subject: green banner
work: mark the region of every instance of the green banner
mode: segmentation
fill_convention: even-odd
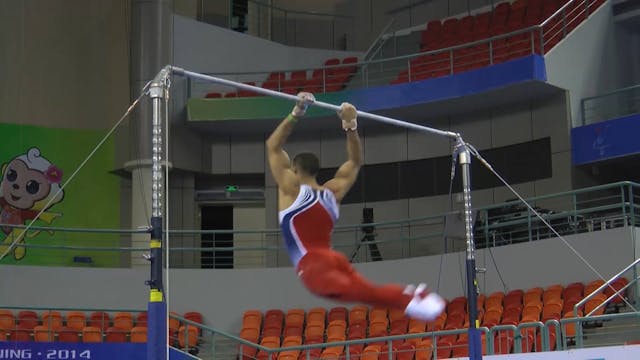
[[[237,120],[264,119],[280,119],[285,117],[292,109],[294,102],[280,98],[263,96],[259,97],[235,98],[208,99],[194,98],[188,99],[187,105],[188,121],[214,121]],[[340,91],[342,92],[327,93],[316,95],[317,100],[338,105],[345,101],[349,102],[351,91]],[[311,106],[307,112],[307,117],[332,115],[333,111],[322,108]]]
[[[115,168],[115,156],[114,141],[108,140],[78,173],[76,177],[61,191],[62,186],[104,135],[104,131],[50,128],[12,124],[0,124],[0,131],[3,140],[0,144],[0,162],[2,174],[0,185],[0,224],[6,226],[0,226],[0,254],[7,253],[0,263],[7,264],[75,266],[116,266],[120,264],[119,253],[111,251],[81,250],[72,247],[118,247],[120,242],[119,235],[54,231],[25,230],[10,227],[5,225],[28,225],[35,219],[34,226],[86,228],[120,228],[120,183],[118,177],[108,172]],[[54,249],[39,247],[52,245],[59,247]],[[10,247],[12,243],[28,245]]]

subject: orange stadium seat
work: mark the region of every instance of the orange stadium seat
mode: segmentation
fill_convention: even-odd
[[[16,326],[16,322],[15,317],[12,311],[8,310],[0,310],[0,332],[5,333],[6,333],[10,330],[14,329]]]
[[[617,291],[622,289],[628,284],[628,280],[624,276],[613,281],[610,286],[605,288],[604,292],[607,297],[611,297]],[[623,303],[626,296],[626,290],[619,292],[619,295],[612,298],[611,303],[615,304],[619,304]]]
[[[71,311],[66,314],[66,326],[69,328],[74,329],[78,331],[82,331],[82,330],[86,325],[86,315],[84,312],[76,311]]]
[[[596,290],[605,283],[605,281],[601,279],[596,280],[592,281],[585,285],[584,290],[584,295],[585,297],[589,295]]]
[[[130,331],[133,327],[134,323],[132,314],[128,312],[119,312],[114,315],[113,322],[113,327],[119,328],[126,331]]]
[[[19,342],[26,342],[31,341],[31,329],[34,329],[32,328],[24,328],[19,325],[18,327],[10,332],[9,339],[10,341]]]
[[[321,307],[317,307],[310,309],[307,313],[307,315],[306,320],[307,324],[322,324],[323,328],[326,323],[326,309]]]
[[[285,317],[285,327],[292,325],[299,326],[301,329],[304,324],[305,315],[305,311],[302,309],[289,309]]]
[[[133,343],[146,343],[147,341],[147,334],[148,330],[146,326],[144,327],[140,326],[136,326],[131,329],[130,336],[130,342]]]
[[[345,307],[339,306],[341,307],[334,307],[330,309],[327,316],[327,320],[329,323],[335,320],[342,320],[346,322],[347,321],[348,309]]]
[[[260,311],[256,310],[248,310],[244,312],[243,317],[242,324],[242,328],[255,328],[260,329],[262,324],[262,314]]]
[[[59,342],[74,343],[80,342],[80,333],[78,330],[66,327],[62,327],[64,328],[59,329],[57,333],[58,339]]]
[[[86,343],[100,343],[103,341],[102,334],[102,330],[98,327],[88,326],[83,328],[82,333],[82,341]]]
[[[356,305],[349,310],[349,324],[360,323],[364,323],[366,324],[368,320],[368,307],[366,306],[360,305]]]
[[[63,318],[60,312],[56,311],[47,311],[42,314],[42,325],[54,330],[57,330],[63,327]]]
[[[260,344],[264,347],[271,348],[276,348],[280,347],[280,338],[274,337],[265,337],[267,338],[263,338]],[[269,359],[269,355],[270,354],[265,351],[261,350],[256,354],[256,359]],[[271,358],[275,358],[277,357],[277,353],[271,353]]]
[[[198,342],[198,328],[192,325],[188,325],[186,326],[181,326],[178,331],[178,342],[180,347],[184,349],[185,348],[195,348]]]
[[[34,341],[39,342],[53,342],[54,340],[54,331],[48,327],[43,325],[38,325],[33,328]]]
[[[122,329],[115,327],[110,327],[106,330],[105,341],[105,342],[114,343],[118,343],[127,342],[127,332]]]
[[[109,314],[105,312],[93,312],[90,316],[88,325],[94,327],[100,328],[102,331],[106,331],[111,325],[111,319]]]
[[[146,327],[148,323],[148,313],[146,312],[141,312],[137,314],[135,320],[135,326],[138,327]],[[185,313],[185,319],[186,317],[187,313],[186,315]]]

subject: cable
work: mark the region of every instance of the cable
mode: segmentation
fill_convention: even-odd
[[[466,144],[471,154],[474,156],[490,171],[520,200],[543,224],[553,232],[555,236],[559,238],[582,262],[602,280],[606,282],[607,281],[575,248],[561,235],[550,225],[548,221],[544,218],[500,175],[479,153],[478,150],[469,144]],[[628,306],[634,311],[638,311],[625,299],[623,299]],[[609,288],[615,289],[609,284]]]
[[[105,135],[94,148],[69,177],[60,187],[54,196],[51,196],[47,202],[34,218],[29,223],[24,229],[0,256],[0,260],[4,258],[26,234],[43,213],[48,209],[54,200],[66,187],[75,177],[79,172],[95,154],[113,133],[128,116],[133,109],[137,106],[142,97],[146,95],[150,82],[148,82],[143,88],[141,93],[135,101],[130,105],[122,116],[110,130]]]
[[[487,246],[487,248],[491,257],[493,263],[498,275],[503,287],[505,293],[507,292],[508,288],[503,278],[493,255],[493,251],[492,253],[491,247]]]
[[[448,193],[449,201],[449,208],[446,213],[452,213],[453,209],[453,200],[452,196],[453,192],[453,184],[455,176],[456,171],[457,159],[457,155],[454,151],[452,158],[452,163],[450,177],[449,189]],[[439,292],[441,279],[442,275],[442,270],[447,248],[447,236],[446,231],[444,231],[442,237],[444,248],[440,258],[440,262],[439,267],[437,284],[436,288],[436,292]],[[443,224],[443,228],[446,230],[447,222],[447,217],[445,216]]]

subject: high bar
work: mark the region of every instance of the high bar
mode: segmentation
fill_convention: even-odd
[[[293,101],[297,101],[300,99],[295,95],[287,94],[272,90],[233,81],[190,71],[174,66],[168,66],[174,74],[229,86],[270,96],[277,97]],[[453,138],[459,140],[461,136],[457,133],[436,129],[391,118],[358,110],[357,115],[362,118],[366,118],[377,121],[397,126],[419,131],[431,133],[437,135]],[[316,100],[312,105],[331,110],[336,111],[340,110],[340,106]]]

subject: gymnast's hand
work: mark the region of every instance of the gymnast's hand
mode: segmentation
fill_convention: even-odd
[[[315,98],[313,94],[308,92],[301,92],[297,94],[299,99],[293,109],[291,114],[295,117],[299,117],[304,116],[309,105],[315,101]]]
[[[337,112],[342,121],[342,126],[345,131],[355,131],[357,128],[357,109],[351,104],[345,102],[341,104],[341,109]]]

